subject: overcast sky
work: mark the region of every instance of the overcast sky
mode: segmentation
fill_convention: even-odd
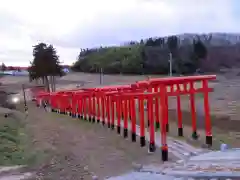
[[[94,46],[118,44],[130,40],[137,40],[148,37],[174,34],[188,32],[240,32],[240,3],[236,0],[5,0],[0,3],[0,62],[4,62],[7,65],[28,65],[30,60],[32,60],[32,46],[40,42],[52,43],[57,50],[61,60],[66,64],[70,64],[75,61],[80,48],[92,47]]]

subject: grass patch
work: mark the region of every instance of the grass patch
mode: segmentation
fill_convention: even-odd
[[[28,141],[28,137],[25,131],[24,124],[21,120],[22,119],[18,118],[13,114],[6,118],[4,116],[0,116],[0,165],[27,165],[32,164],[35,162],[36,158],[36,154],[32,153],[29,146]]]

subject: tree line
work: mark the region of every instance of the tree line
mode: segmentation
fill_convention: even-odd
[[[117,73],[140,74],[165,74],[169,72],[169,59],[171,54],[173,64],[172,65],[173,73],[184,74],[190,74],[194,72],[201,67],[201,62],[207,57],[208,53],[208,43],[211,39],[211,36],[205,36],[204,39],[196,36],[192,42],[181,42],[177,36],[170,36],[166,38],[150,38],[146,40],[141,40],[138,42],[132,41],[126,44],[121,46],[109,47],[103,47],[87,49],[81,49],[77,59],[72,68],[74,71],[89,72],[98,72],[102,69],[106,73]]]

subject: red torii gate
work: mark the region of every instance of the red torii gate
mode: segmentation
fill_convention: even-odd
[[[209,96],[209,92],[213,92],[213,89],[208,86],[208,81],[216,79],[216,75],[201,75],[203,76],[172,77],[162,78],[150,79],[149,81],[145,81],[139,82],[137,83],[139,87],[140,88],[144,88],[148,90],[150,89],[150,90],[154,89],[155,92],[161,91],[165,92],[167,97],[170,96],[176,96],[177,98],[177,110],[179,126],[178,132],[179,136],[183,136],[182,124],[181,101],[180,96],[186,94],[184,95],[189,94],[190,96],[190,103],[192,120],[193,138],[197,138],[198,137],[197,133],[196,120],[196,111],[194,95],[197,93],[203,93],[204,99],[205,124],[206,132],[206,143],[210,145],[212,144],[211,123],[210,119]],[[197,83],[195,82],[200,82],[202,83],[202,87],[198,88],[194,88],[194,83]],[[168,124],[168,112],[167,110],[165,119],[166,121],[166,126],[167,132],[169,127]],[[166,109],[168,109],[168,103],[166,99],[165,107],[166,105]],[[183,89],[180,88],[181,84],[183,88]],[[170,90],[167,89],[167,87],[170,87]]]

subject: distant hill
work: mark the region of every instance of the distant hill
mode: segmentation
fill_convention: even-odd
[[[184,33],[176,35],[161,37],[153,37],[136,41],[130,41],[118,46],[112,47],[105,47],[82,49],[79,54],[77,62],[73,66],[73,70],[77,71],[92,72],[99,72],[99,68],[103,68],[105,73],[133,73],[137,74],[142,73],[157,73],[164,74],[169,72],[169,46],[168,39],[172,37],[177,37],[177,42],[178,46],[173,59],[174,61],[173,71],[181,73],[193,73],[198,67],[204,71],[218,71],[222,68],[240,67],[240,33],[214,33],[204,34]],[[199,63],[195,64],[196,54],[194,54],[193,40],[197,41],[200,40],[207,50],[207,57],[199,59]]]
[[[199,35],[200,39],[204,40],[204,38],[211,36],[211,45],[217,46],[230,45],[234,45],[238,43],[240,43],[240,33],[215,33],[203,34],[183,33],[185,34],[181,34],[177,35],[182,42],[189,41],[191,41],[192,42],[194,38],[196,38],[197,35],[198,37]]]

